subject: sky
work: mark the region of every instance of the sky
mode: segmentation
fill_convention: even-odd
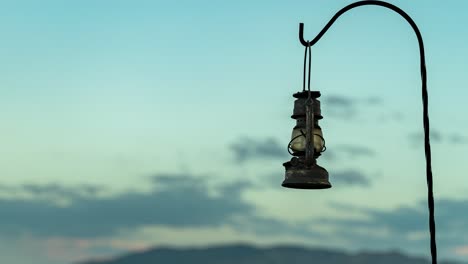
[[[418,44],[414,33],[405,20],[391,10],[374,6],[359,7],[344,14],[312,49],[311,88],[320,91],[323,118],[320,122],[328,149],[317,162],[328,170],[333,188],[319,191],[290,190],[280,187],[284,177],[283,163],[291,158],[286,150],[294,123],[290,117],[294,103],[292,94],[302,89],[303,48],[298,39],[298,24],[305,23],[304,37],[311,40],[338,10],[351,2],[343,0],[289,1],[97,1],[22,0],[0,2],[0,146],[0,262],[15,264],[45,264],[72,263],[92,258],[104,258],[157,246],[198,246],[244,242],[260,245],[293,244],[349,250],[397,250],[429,258],[429,246]],[[426,48],[438,250],[441,258],[468,261],[468,186],[464,173],[468,168],[465,157],[468,152],[467,82],[465,77],[468,59],[466,1],[402,1],[389,1],[407,12],[419,26]]]

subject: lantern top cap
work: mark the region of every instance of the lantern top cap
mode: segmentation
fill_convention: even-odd
[[[298,98],[307,98],[308,96],[309,91],[301,91],[303,92],[298,92],[293,94],[293,97]],[[320,91],[310,91],[311,95],[311,97],[315,99],[315,98],[319,98],[321,95]]]

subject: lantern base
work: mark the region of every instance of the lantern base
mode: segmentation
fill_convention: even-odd
[[[322,167],[316,164],[316,163],[310,167],[306,167],[304,163],[297,158],[293,158],[290,162],[287,162],[283,164],[286,170],[285,175],[285,179],[282,184],[282,186],[287,188],[302,189],[326,189],[332,187],[329,181],[329,175],[327,171]]]

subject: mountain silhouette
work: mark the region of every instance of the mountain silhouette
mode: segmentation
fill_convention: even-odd
[[[143,252],[132,253],[111,259],[103,260],[92,260],[78,263],[81,264],[286,264],[302,264],[306,263],[319,264],[431,264],[428,259],[420,257],[409,256],[397,251],[348,253],[344,251],[337,250],[308,248],[296,246],[257,247],[245,244],[218,246],[199,248],[175,248],[163,247],[151,249]],[[444,264],[462,264],[459,262],[444,261],[439,263]]]

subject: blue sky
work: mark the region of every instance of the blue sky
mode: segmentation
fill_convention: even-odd
[[[352,1],[249,1],[221,2],[209,1],[4,1],[0,3],[0,71],[0,155],[0,208],[4,208],[0,223],[0,263],[67,263],[91,257],[105,257],[159,245],[201,245],[242,241],[260,244],[288,243],[341,248],[350,250],[399,248],[407,252],[429,256],[425,205],[426,189],[422,140],[422,116],[418,48],[414,33],[405,20],[389,10],[377,7],[361,7],[344,14],[312,49],[312,89],[321,91],[323,119],[321,123],[328,149],[318,162],[328,169],[334,189],[316,192],[287,190],[280,187],[284,172],[281,163],[289,159],[285,148],[295,122],[289,118],[293,105],[292,94],[302,88],[302,63],[304,51],[297,38],[299,22],[305,22],[305,38],[313,38],[337,10]],[[467,219],[468,205],[465,158],[468,148],[466,105],[467,18],[465,13],[468,3],[460,0],[447,3],[439,1],[389,1],[407,12],[419,26],[426,45],[430,115],[433,132],[433,161],[439,246],[442,257],[468,260]]]

